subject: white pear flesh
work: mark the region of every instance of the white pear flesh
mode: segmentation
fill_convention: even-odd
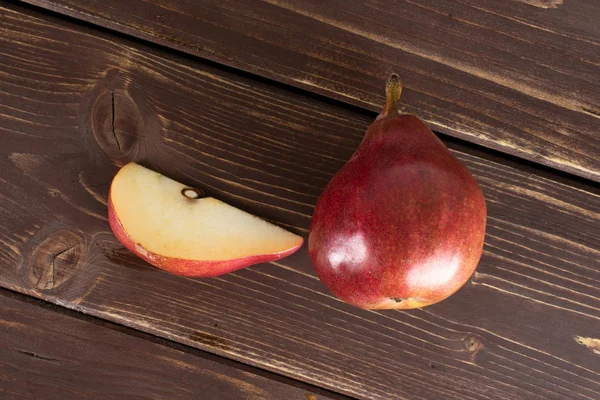
[[[111,185],[109,207],[109,220],[118,239],[129,249],[156,266],[174,273],[190,276],[214,276],[261,262],[272,261],[291,254],[303,244],[303,238],[266,221],[212,197],[194,198],[191,188],[154,171],[135,163],[128,163],[118,172]]]

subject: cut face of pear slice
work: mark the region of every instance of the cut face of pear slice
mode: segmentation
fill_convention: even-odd
[[[109,214],[113,214],[111,225],[120,241],[124,233],[131,242],[128,247],[133,247],[132,251],[146,259],[151,255],[154,259],[175,260],[193,262],[206,262],[212,264],[226,264],[235,261],[238,270],[241,259],[244,266],[260,262],[270,261],[290,254],[301,246],[303,241],[301,237],[212,197],[199,197],[193,189],[138,164],[129,163],[118,172],[111,185],[110,194]]]

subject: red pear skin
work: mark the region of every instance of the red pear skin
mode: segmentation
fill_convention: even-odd
[[[322,282],[340,299],[352,305],[366,309],[406,309],[422,307],[441,301],[456,292],[474,273],[482,253],[486,222],[486,205],[481,189],[467,168],[458,160],[423,122],[413,115],[398,115],[396,106],[401,90],[401,82],[395,74],[388,81],[386,107],[369,128],[360,146],[348,162],[332,179],[319,199],[312,218],[308,242],[310,256],[315,270]]]

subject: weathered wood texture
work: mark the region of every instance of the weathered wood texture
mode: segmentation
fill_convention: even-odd
[[[383,103],[381,83],[392,70],[397,72],[405,79],[404,107],[406,111],[418,114],[439,131],[585,177],[600,181],[600,8],[600,2],[593,0],[556,1],[552,0],[405,0],[397,1],[375,0],[364,1],[276,0],[254,1],[217,0],[111,0],[95,1],[63,0],[25,0],[31,3],[273,79],[378,111]]]
[[[53,399],[194,399],[217,400],[300,400],[315,399],[349,399],[316,388],[199,351],[175,344],[110,323],[102,321],[0,289],[0,396],[3,400],[18,399],[48,400]]]
[[[592,350],[589,340],[600,339],[600,197],[597,189],[582,182],[576,187],[539,174],[532,166],[502,164],[502,157],[489,157],[454,142],[454,152],[471,169],[485,191],[489,212],[485,254],[473,279],[455,295],[438,305],[408,312],[373,312],[356,309],[336,300],[313,274],[306,248],[278,263],[260,265],[212,279],[184,279],[155,269],[124,250],[111,233],[106,218],[106,194],[118,164],[133,159],[181,181],[207,188],[208,193],[306,236],[313,207],[327,182],[351,155],[374,117],[191,59],[7,3],[0,11],[0,282],[4,287],[185,344],[362,399],[594,399],[600,396],[600,356]]]

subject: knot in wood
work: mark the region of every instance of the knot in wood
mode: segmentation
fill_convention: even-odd
[[[84,254],[85,246],[83,239],[75,233],[65,230],[60,230],[52,234],[43,241],[34,251],[29,264],[29,279],[33,286],[41,290],[47,290],[56,288],[70,279],[74,274]]]
[[[94,103],[93,108],[90,115],[93,133],[96,141],[108,158],[123,164],[134,159],[137,152],[139,137],[144,128],[144,123],[140,110],[135,102],[125,89],[105,89],[98,97]]]
[[[474,336],[470,336],[464,339],[464,341],[466,349],[471,352],[475,352],[479,350],[480,349],[482,345],[480,341],[475,337]]]

